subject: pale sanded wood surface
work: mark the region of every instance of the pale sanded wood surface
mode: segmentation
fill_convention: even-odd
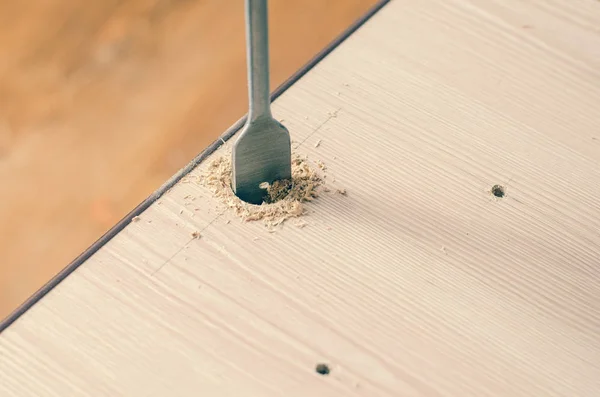
[[[7,315],[110,228],[247,111],[243,0],[30,0],[24,1],[0,0],[0,252],[0,319]],[[273,88],[277,87],[375,4],[377,0],[270,0],[269,5],[271,45],[271,79]]]
[[[534,2],[506,1],[429,0],[420,2],[392,1],[273,104],[275,116],[285,120],[300,153],[327,164],[328,186],[347,189],[347,195],[324,193],[309,206],[304,229],[289,222],[270,234],[261,223],[241,223],[191,177],[178,184],[0,335],[0,396],[433,396],[592,397],[600,393],[600,2],[583,0]],[[498,200],[488,192],[496,184],[504,185],[506,196]],[[327,363],[332,371],[325,377],[314,372],[316,363]],[[191,173],[199,176],[207,162]],[[193,231],[201,231],[201,239],[191,238]]]

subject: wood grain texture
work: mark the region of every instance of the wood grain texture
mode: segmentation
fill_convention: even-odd
[[[244,36],[244,0],[107,0],[88,2],[77,0],[30,0],[23,2],[0,0],[0,226],[0,318],[7,315],[203,149],[248,110]],[[271,44],[271,79],[273,90],[293,74],[375,4],[376,0],[271,0],[269,4]]]
[[[178,184],[48,295],[0,335],[0,394],[4,396],[309,396],[495,396],[594,397],[600,394],[600,109],[600,3],[595,1],[506,1],[431,0],[420,2],[393,1],[274,103],[274,116],[285,120],[299,152],[327,164],[328,184],[347,189],[348,195],[325,194],[309,205],[308,226],[299,229],[290,222],[271,234],[260,223],[241,223],[192,179]],[[499,200],[488,192],[496,183],[504,186],[506,195]],[[314,371],[316,363],[330,364],[331,373],[324,377]],[[202,164],[191,175],[200,175],[206,164]],[[201,239],[191,238],[193,231],[201,231]]]

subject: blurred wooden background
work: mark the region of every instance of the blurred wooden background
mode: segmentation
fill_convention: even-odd
[[[243,0],[31,0],[24,2],[0,0],[0,226],[0,317],[4,317],[85,249],[246,112],[247,102],[246,86]],[[279,85],[377,2],[372,0],[270,0],[270,20],[272,89]]]

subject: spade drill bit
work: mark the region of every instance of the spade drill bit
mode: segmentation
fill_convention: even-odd
[[[269,62],[267,0],[246,0],[246,30],[249,108],[248,116],[245,126],[233,146],[232,155],[233,164],[232,187],[236,195],[242,200],[252,204],[262,204],[263,200],[267,193],[264,183],[271,184],[277,180],[291,180],[291,143],[289,131],[280,123],[272,117],[270,106]]]

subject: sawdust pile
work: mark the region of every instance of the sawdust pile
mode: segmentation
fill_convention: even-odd
[[[249,204],[239,199],[234,193],[231,187],[232,168],[230,152],[212,161],[200,182],[212,191],[216,198],[220,200],[238,216],[245,221],[257,221],[262,220],[267,227],[271,228],[281,224],[291,218],[298,217],[304,214],[305,210],[303,203],[311,201],[319,195],[319,188],[323,183],[322,177],[310,166],[307,158],[294,154],[292,158],[292,181],[277,181],[270,185],[263,186],[266,190],[265,202],[260,205]]]

